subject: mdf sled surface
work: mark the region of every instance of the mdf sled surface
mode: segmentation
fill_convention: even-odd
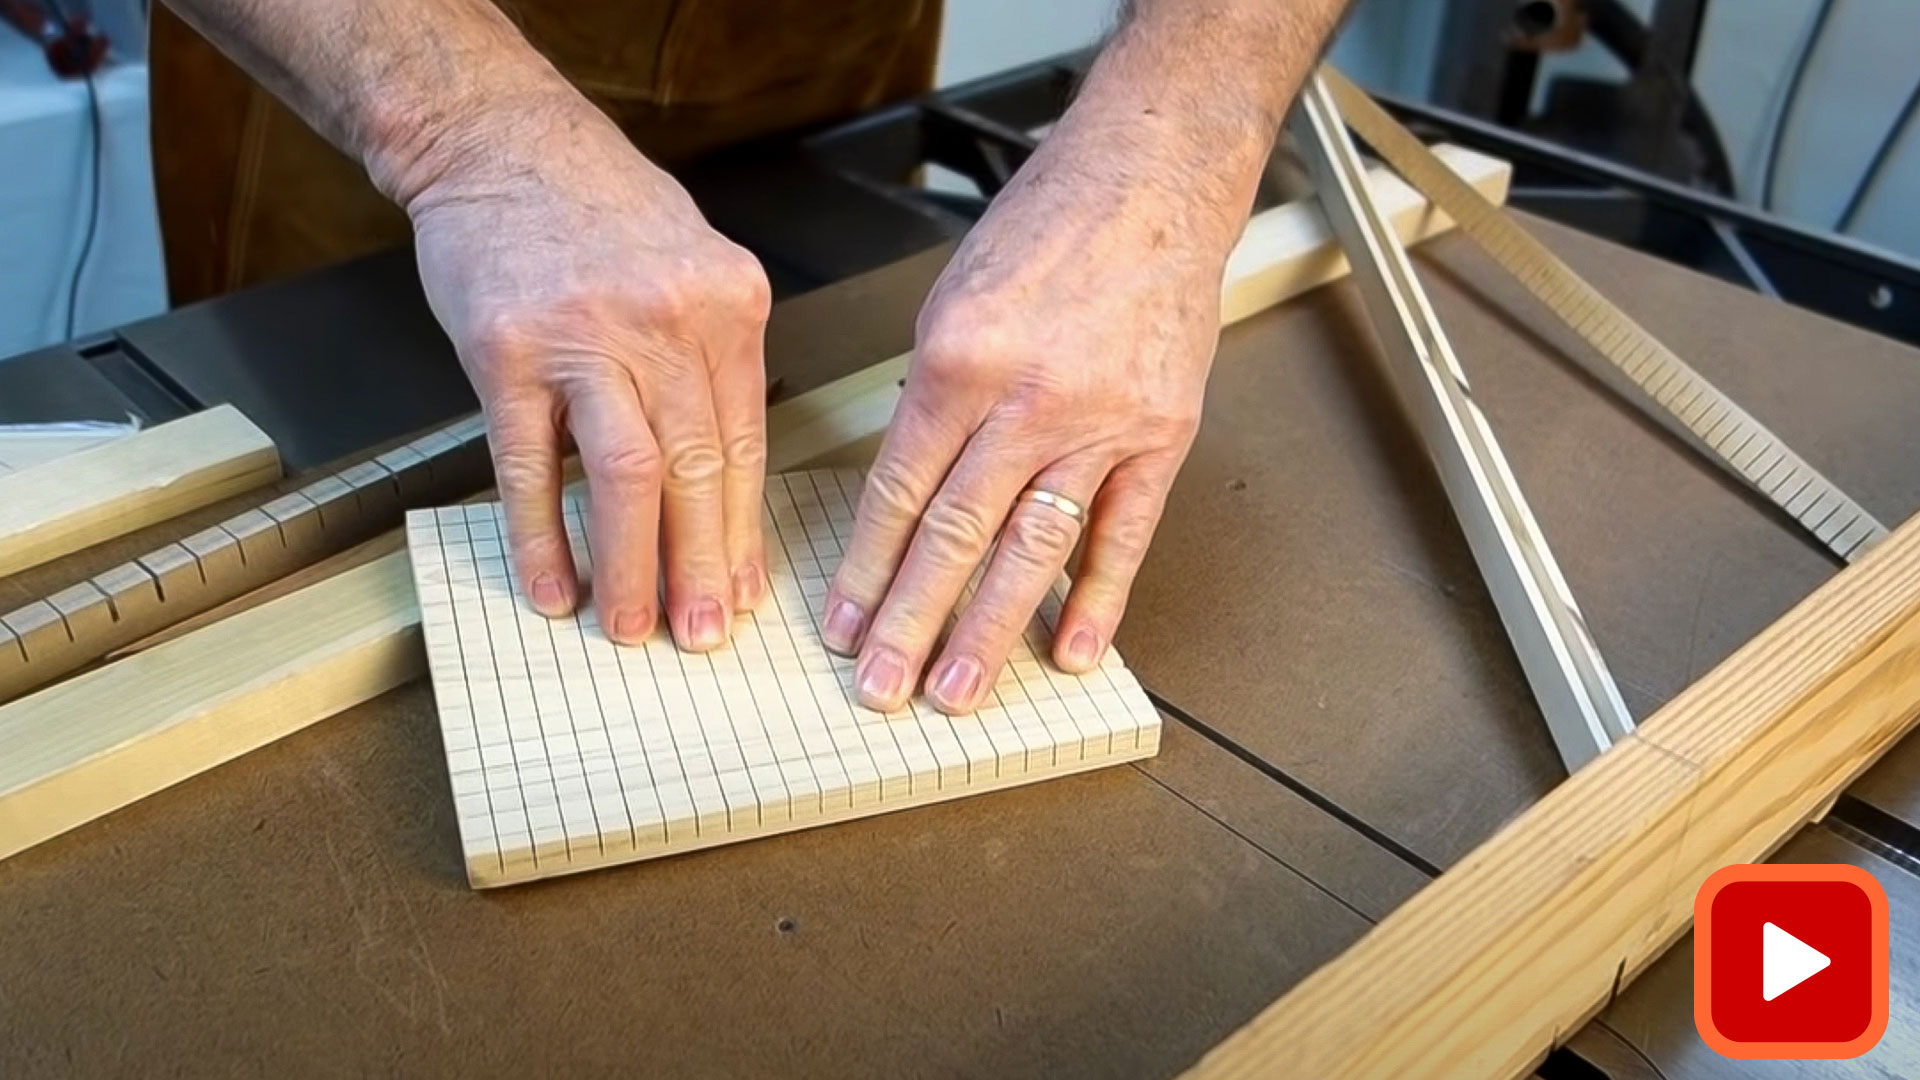
[[[419,682],[1,864],[0,1072],[9,1077],[198,1075],[212,1063],[244,1075],[1075,1076],[1170,1075],[1262,1002],[1331,956],[1418,883],[1415,875],[1328,816],[1192,733],[1171,724],[1151,771],[1125,766],[969,800],[505,891],[476,893],[465,886],[429,691]]]

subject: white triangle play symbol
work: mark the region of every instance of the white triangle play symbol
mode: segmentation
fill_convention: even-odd
[[[1763,924],[1763,999],[1769,1002],[1831,965],[1832,959],[1769,921]]]

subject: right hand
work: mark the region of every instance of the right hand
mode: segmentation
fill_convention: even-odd
[[[577,445],[592,497],[586,537],[593,558],[592,597],[600,624],[614,641],[633,644],[649,636],[657,619],[657,576],[663,556],[667,618],[674,638],[684,648],[707,651],[728,640],[732,611],[754,608],[768,589],[760,518],[765,456],[764,331],[770,304],[768,280],[755,258],[708,227],[684,189],[635,150],[613,124],[581,98],[485,117],[457,137],[462,148],[403,201],[414,223],[420,271],[429,304],[450,336],[482,402],[516,571],[533,608],[550,617],[570,613],[579,602],[578,581],[560,512],[563,453]]]

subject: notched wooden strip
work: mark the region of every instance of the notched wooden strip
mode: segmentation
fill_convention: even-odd
[[[83,581],[49,596],[47,602],[63,617],[70,641],[83,644],[101,639],[111,634],[113,625],[117,620],[108,596],[90,581]]]
[[[420,436],[407,445],[424,458],[429,460],[462,446],[462,440],[454,436],[448,428],[443,427]]]
[[[358,520],[378,526],[397,519],[401,513],[401,495],[399,486],[393,474],[376,461],[366,461],[341,471],[336,477],[352,494]],[[329,532],[335,531],[331,516],[328,521]]]
[[[483,441],[487,430],[484,414],[476,413],[450,425],[443,429],[446,433],[460,443],[469,444],[475,441]]]
[[[166,603],[189,600],[206,588],[198,560],[181,544],[173,543],[141,557],[135,561],[152,576],[161,602]]]
[[[113,607],[116,619],[144,624],[161,608],[161,600],[157,583],[153,575],[138,562],[129,562],[109,569],[95,576],[92,581],[108,598]]]
[[[24,672],[28,665],[28,658],[24,647],[17,634],[4,623],[0,623],[0,687],[10,686],[19,675]],[[0,698],[5,696],[6,690],[0,690]]]
[[[47,601],[41,599],[9,613],[0,619],[17,637],[29,662],[37,662],[43,658],[53,656],[71,644],[65,622],[58,611]]]
[[[281,530],[272,517],[257,508],[248,510],[222,523],[218,526],[238,542],[243,561],[257,576],[264,571],[277,571],[286,560],[287,551]]]
[[[219,526],[214,526],[181,540],[181,545],[198,560],[203,581],[217,590],[224,590],[227,584],[245,573],[245,563],[238,540]]]
[[[400,504],[409,506],[425,500],[432,495],[434,475],[431,460],[411,445],[403,445],[376,457],[373,461],[391,474]],[[363,512],[367,509],[363,502]]]
[[[275,521],[281,531],[286,549],[296,557],[303,560],[323,548],[325,541],[325,526],[318,507],[303,492],[294,492],[266,503],[260,509]]]
[[[361,515],[361,504],[354,486],[348,482],[347,475],[362,466],[357,466],[341,473],[323,477],[303,487],[297,492],[316,507],[322,529],[326,532],[344,535],[350,530],[358,526]]]

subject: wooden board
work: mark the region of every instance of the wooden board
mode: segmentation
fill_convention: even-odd
[[[1839,575],[1398,910],[1342,957],[1318,971],[1201,1060],[1188,1076],[1220,1080],[1285,1071],[1325,1078],[1522,1075],[1687,929],[1699,883],[1721,865],[1762,860],[1913,726],[1920,713],[1920,519],[1916,517],[1864,560]]]
[[[204,529],[108,569],[57,594],[0,614],[0,702],[47,684],[105,656],[253,590],[273,584],[318,561],[398,525],[405,508],[458,497],[485,483],[489,473],[483,422],[476,415],[435,430],[363,462],[322,475],[299,488],[240,511]]]
[[[350,586],[323,581],[245,614],[273,612],[288,625],[300,625],[303,610],[315,627],[334,627],[330,641],[308,634],[254,642],[196,680],[209,709],[253,709],[275,714],[282,733],[310,724],[415,677],[422,669],[418,649],[419,614],[403,554],[395,552],[356,569]],[[194,748],[194,761],[170,760],[150,774],[104,753],[128,749],[191,720],[162,687],[149,692],[153,700],[168,699],[164,709],[129,701],[126,712],[148,718],[149,730],[104,723],[101,738],[73,725],[57,686],[0,707],[0,726],[60,750],[40,756],[36,768],[15,768],[0,789],[0,858],[123,805],[142,784],[148,793],[259,745],[251,731],[236,734],[232,747],[214,739]],[[1345,265],[1316,209],[1305,202],[1265,211],[1251,221],[1222,286],[1223,317],[1236,320],[1338,275]],[[769,408],[769,471],[784,471],[883,429],[898,397],[892,371],[905,371],[903,356],[845,378]],[[1405,184],[1378,169],[1376,196],[1409,243],[1446,227]],[[175,656],[203,656],[198,638],[224,624],[215,624],[101,669],[177,671]],[[1510,169],[1503,161],[1444,146],[1444,155],[1492,197],[1504,198]],[[208,587],[194,551],[168,549],[164,559],[139,561],[163,593],[169,582]],[[276,705],[284,690],[278,683],[258,681],[262,671],[298,672],[307,669],[332,672],[342,692],[303,696]],[[44,603],[14,646],[25,658],[69,640],[59,613]],[[55,817],[12,814],[5,804],[56,779],[66,783],[74,801]],[[350,507],[350,486],[327,476],[304,502]],[[286,531],[314,517],[298,505],[285,516],[271,503],[261,509]],[[342,625],[320,616],[344,605],[361,612],[364,624]],[[95,744],[99,754],[71,753],[74,742]],[[0,647],[0,680],[6,677],[7,650]],[[368,626],[379,628],[378,642],[362,638]],[[136,781],[123,781],[115,774],[130,767]]]
[[[0,476],[0,578],[268,482],[280,476],[279,456],[270,439],[236,410],[223,405],[122,438]]]
[[[232,617],[169,644],[94,671],[0,709],[0,830],[0,859],[361,701],[419,673],[418,620],[394,601],[410,594],[404,561],[378,561],[349,571],[296,595]]]
[[[1060,672],[1048,657],[1065,594],[1058,589],[1035,614],[982,709],[950,718],[919,697],[887,716],[858,704],[852,659],[827,652],[818,622],[830,574],[849,535],[864,475],[855,469],[820,469],[769,476],[765,498],[769,602],[733,620],[731,648],[698,657],[681,653],[664,626],[636,648],[617,647],[600,628],[590,606],[563,620],[543,618],[524,604],[506,547],[504,512],[497,502],[410,512],[408,545],[469,882],[479,887],[511,884],[736,842],[959,798],[1151,757],[1158,749],[1161,720],[1115,649],[1085,676]],[[590,577],[586,498],[569,495],[565,515],[579,573]]]

